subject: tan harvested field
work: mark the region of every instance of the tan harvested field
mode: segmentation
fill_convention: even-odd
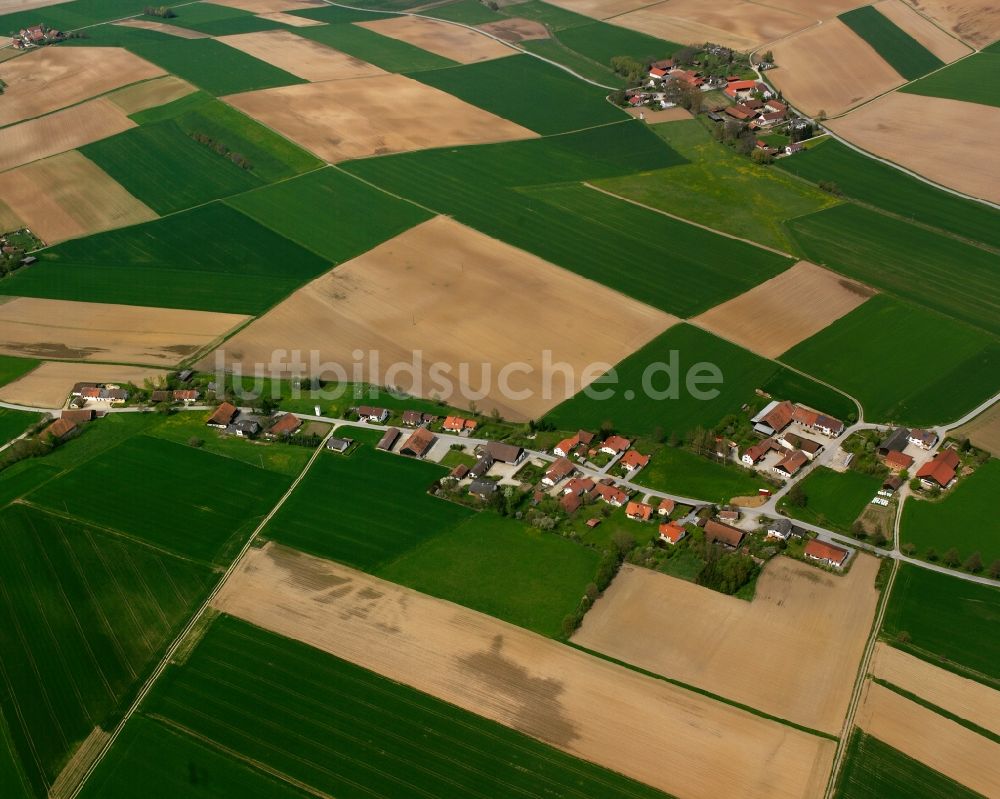
[[[1000,457],[1000,404],[996,404],[989,409],[961,427],[951,431],[951,435],[960,438],[968,437],[974,445],[990,452],[996,457]]]
[[[57,154],[112,135],[136,126],[120,108],[106,98],[98,98],[43,117],[0,129],[0,172],[5,170]]]
[[[145,367],[104,364],[46,361],[25,376],[0,388],[0,401],[35,407],[56,409],[64,406],[73,385],[77,382],[131,382],[141,386],[145,379],[158,379],[166,376],[166,370]]]
[[[800,799],[821,796],[835,744],[616,665],[477,612],[296,551],[269,544],[265,548],[250,551],[214,601],[217,608],[262,627],[306,643],[572,753],[685,799],[760,797],[764,799]]]
[[[879,561],[862,554],[847,575],[834,575],[790,558],[774,558],[762,571],[752,603],[650,570],[626,565],[590,611],[572,639],[574,643],[659,674],[673,678],[805,726],[839,734],[879,597],[873,585]]]
[[[967,194],[994,202],[1000,202],[1000,159],[991,156],[995,148],[994,131],[1000,128],[1000,108],[955,100],[893,92],[829,125],[835,132],[864,149],[914,171],[940,184]]]
[[[478,26],[482,30],[509,42],[516,43],[522,41],[549,38],[549,31],[542,23],[532,20],[521,18],[512,18],[507,20],[483,24]]]
[[[195,91],[195,87],[182,79],[172,75],[168,75],[163,77],[126,87],[110,94],[106,97],[128,115],[165,104],[181,98]]]
[[[921,763],[988,797],[1000,796],[1000,745],[888,689],[869,681],[856,717],[856,724],[866,732]]]
[[[741,50],[747,50],[789,35],[814,23],[813,18],[792,11],[774,8],[764,4],[735,0],[719,5],[706,4],[703,0],[666,0],[611,19],[612,23],[670,41],[685,43],[715,42]]]
[[[872,289],[805,261],[800,261],[788,270],[693,319],[694,324],[766,357],[775,358],[853,310],[877,292]]]
[[[257,15],[261,14],[292,11],[315,9],[324,5],[321,1],[309,2],[305,0],[212,0],[213,4],[220,5],[247,11]]]
[[[0,13],[4,14],[40,8],[63,2],[66,0],[0,0]]]
[[[863,40],[838,19],[833,19],[771,46],[777,67],[767,73],[768,78],[794,104],[811,116],[824,110],[828,116],[838,115],[857,105],[904,83],[904,79]]]
[[[100,231],[155,219],[157,215],[91,161],[76,151],[71,151],[31,163],[6,172],[0,182],[0,199],[40,238],[47,244]]]
[[[9,232],[24,226],[24,222],[20,218],[13,209],[8,206],[0,198],[0,232]]]
[[[593,17],[597,19],[604,19],[626,13],[650,4],[649,0],[551,0],[551,4],[573,12]]]
[[[943,709],[994,733],[1000,735],[1000,691],[994,690],[981,683],[965,678],[901,651],[880,641],[876,646],[869,671],[875,677],[883,679]]]
[[[464,27],[428,18],[401,16],[354,23],[384,36],[403,41],[425,50],[464,64],[473,63],[512,55],[518,52],[491,38]]]
[[[186,39],[192,39],[211,38],[209,35],[201,32],[165,23],[155,21],[139,19],[127,19],[113,24],[122,26],[149,30]]]
[[[5,125],[46,114],[132,83],[164,75],[165,71],[122,48],[112,47],[45,47],[0,64],[0,78],[7,84],[0,107],[0,125]]]
[[[0,353],[17,356],[146,364],[165,367],[174,365],[184,358],[212,347],[228,332],[247,321],[249,317],[234,314],[30,298],[13,298],[3,304],[0,319]]]
[[[901,29],[915,39],[944,62],[949,63],[971,52],[971,48],[915,11],[913,7],[902,0],[882,0],[875,4],[875,8]]]
[[[326,24],[321,21],[282,12],[271,12],[269,13],[262,13],[255,15],[260,18],[276,22],[292,27],[305,27],[316,26]]]
[[[641,114],[647,123],[652,124],[675,121],[688,120],[692,119],[691,113],[680,106],[671,108],[656,110],[635,108],[633,107],[625,108],[626,112],[635,118],[639,118]]]
[[[437,147],[534,138],[539,134],[464,102],[447,93],[397,74],[273,88],[224,97],[227,102],[329,162]]]
[[[774,8],[779,8],[804,14],[815,20],[826,20],[857,7],[869,4],[869,0],[811,0],[807,3],[803,3],[802,0],[768,0],[767,5]]]
[[[219,41],[308,81],[321,81],[368,77],[387,74],[384,70],[355,57],[284,30],[271,30],[217,37]]]
[[[446,218],[439,216],[404,233],[308,284],[227,342],[226,357],[244,364],[269,363],[275,348],[319,350],[323,361],[338,363],[350,371],[355,349],[379,352],[380,368],[364,379],[380,385],[393,384],[425,398],[432,393],[465,408],[470,402],[459,389],[459,364],[469,364],[468,382],[473,390],[488,390],[478,408],[488,411],[495,407],[508,419],[540,418],[546,411],[598,376],[599,368],[584,376],[585,367],[594,362],[616,363],[677,321],[671,316]],[[551,379],[551,392],[545,390],[546,375],[542,375],[543,349],[551,352],[552,361],[572,364],[575,376],[574,386],[558,375]],[[506,397],[497,385],[500,369],[517,361],[529,365],[531,374],[510,374],[510,389],[531,394],[521,399]],[[423,352],[418,382],[386,372],[393,363],[411,363],[414,349]],[[449,365],[451,388],[440,386],[431,376],[434,363]],[[486,364],[493,377],[484,384],[481,377]]]
[[[910,4],[964,40],[977,47],[982,48],[1000,38],[1000,5],[992,0],[909,0]]]

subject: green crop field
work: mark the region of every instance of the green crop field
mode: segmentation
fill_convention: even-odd
[[[813,471],[799,484],[806,497],[807,504],[803,507],[794,506],[787,502],[782,503],[782,509],[794,518],[820,526],[849,533],[853,523],[876,495],[881,486],[882,478],[853,471],[838,473],[826,467],[819,467]]]
[[[917,554],[922,556],[928,548],[934,548],[940,555],[953,547],[957,549],[963,561],[974,552],[979,552],[985,567],[1000,559],[1000,537],[995,526],[989,522],[996,499],[1000,494],[1000,461],[993,458],[968,477],[961,478],[955,487],[946,492],[944,499],[939,501],[922,501],[911,499],[905,503],[900,531],[902,541],[914,544],[917,548]]]
[[[137,715],[130,720],[91,778],[87,781],[81,794],[82,799],[109,799],[116,797],[140,796],[144,799],[261,799],[303,799],[312,795],[188,735],[164,722]]]
[[[754,164],[713,139],[709,131],[697,119],[655,125],[652,129],[689,163],[597,181],[596,185],[611,192],[719,230],[788,252],[796,252],[796,244],[787,231],[783,220],[821,210],[839,202],[835,197],[791,178],[777,170]],[[800,154],[794,158],[779,160],[779,164],[799,161]]]
[[[583,56],[567,47],[554,37],[549,38],[526,40],[517,44],[521,48],[567,67],[581,76],[604,86],[616,86],[622,83],[623,79],[614,73],[611,69]]]
[[[4,355],[0,355],[0,387],[18,379],[34,369],[39,365],[40,361],[33,359],[10,356]]]
[[[683,436],[700,426],[711,428],[727,415],[738,412],[741,406],[755,398],[755,390],[769,384],[786,371],[783,367],[694,327],[682,324],[671,328],[619,364],[593,385],[594,392],[612,391],[614,395],[603,399],[592,397],[586,389],[559,405],[545,417],[559,429],[598,428],[606,421],[626,435],[651,435],[656,428]],[[721,371],[722,382],[694,385],[701,391],[719,393],[702,400],[687,389],[686,380],[689,371],[701,364],[712,364]],[[656,392],[665,393],[675,387],[678,396],[659,400],[643,389],[643,373],[651,366],[670,363],[672,352],[676,352],[678,381],[661,368],[649,373],[649,384]],[[810,404],[823,410],[844,405],[843,397],[814,383]],[[786,397],[794,401],[806,401],[797,395]]]
[[[649,463],[638,475],[637,480],[652,489],[722,504],[737,496],[756,495],[759,488],[768,487],[753,472],[735,464],[722,464],[678,447],[664,446],[654,454]]]
[[[964,238],[1000,249],[1000,211],[984,204],[961,198],[936,188],[895,168],[867,156],[833,139],[826,138],[816,146],[803,151],[793,157],[778,160],[775,165],[781,169],[813,183],[832,182],[844,196],[880,208],[909,220],[940,229]],[[668,139],[674,148],[687,155],[673,140]],[[878,217],[866,217],[876,224]]]
[[[204,144],[198,143],[170,120],[157,124],[138,127],[81,148],[81,152],[114,178],[128,191],[160,214],[172,213],[260,186],[262,182],[249,171],[242,168]]]
[[[23,433],[30,426],[41,420],[42,416],[40,414],[0,408],[0,446]]]
[[[586,84],[560,70],[529,55],[517,55],[460,66],[413,74],[415,79],[456,96],[463,100],[544,135],[564,132],[622,120],[625,113],[605,100],[606,90]]]
[[[282,180],[318,168],[324,164],[319,159],[232,107],[201,92],[195,92],[171,103],[132,115],[132,119],[141,125],[172,119],[188,136],[198,135],[207,136],[234,152],[242,154],[251,164],[251,173],[267,182]]]
[[[957,100],[994,106],[1000,106],[1000,97],[995,90],[996,83],[1000,78],[1000,53],[995,46],[950,65],[946,68],[903,87],[901,91],[916,94]]]
[[[0,28],[4,33],[24,27],[41,23],[66,31],[104,21],[117,19],[134,14],[138,11],[134,0],[75,0],[45,7],[14,12],[0,16]],[[177,5],[173,1],[166,5]]]
[[[669,57],[682,47],[678,43],[663,40],[621,27],[593,20],[589,25],[572,26],[558,32],[558,40],[571,49],[592,60],[604,65],[610,65],[611,60],[617,56],[627,56],[640,61],[663,59]]]
[[[932,663],[961,672],[967,670],[970,674],[1000,689],[1000,641],[995,633],[1000,620],[1000,589],[970,582],[904,563],[900,567],[887,606],[882,633],[895,646]],[[899,639],[902,633],[906,633],[906,642]]]
[[[456,1],[426,9],[420,13],[440,19],[453,21],[468,25],[478,25],[507,19],[503,15],[489,9],[479,0],[454,0]]]
[[[545,25],[552,31],[558,32],[568,28],[584,26],[594,24],[595,20],[591,17],[575,13],[539,0],[528,0],[528,2],[517,3],[515,8],[511,6],[505,7],[501,12],[510,17],[519,17],[538,21]]]
[[[908,80],[912,80],[944,65],[942,61],[916,40],[897,26],[873,6],[864,6],[839,15],[839,19],[863,39],[902,76]]]
[[[70,752],[98,725],[106,721],[173,636],[198,599],[206,592],[214,576],[208,569],[84,525],[16,504],[0,512],[0,531],[4,544],[4,556],[0,561],[0,646],[3,656],[0,704],[23,769],[38,795],[44,795],[43,785],[50,785]]]
[[[140,435],[93,459],[85,468],[78,468],[48,483],[30,495],[30,501],[93,523],[114,528],[158,547],[207,562],[226,563],[291,483],[286,476],[162,439]]]
[[[456,65],[456,62],[403,41],[391,38],[352,24],[329,24],[331,25],[305,27],[296,29],[296,34],[313,40],[372,64],[386,71],[398,73],[438,69]],[[299,15],[318,18],[319,12],[308,11]],[[378,19],[374,15],[368,14],[365,19]]]
[[[997,254],[851,203],[845,204],[792,220],[787,224],[807,259],[875,287],[978,326],[991,333],[1000,333],[1000,271]]]
[[[376,572],[380,577],[471,608],[550,637],[561,636],[563,618],[575,611],[588,584],[593,582],[600,556],[597,552],[550,533],[539,532],[516,520],[483,511],[461,523],[430,538]]]
[[[369,571],[407,551],[422,541],[459,523],[472,512],[465,508],[427,494],[427,489],[446,472],[438,465],[377,451],[370,444],[363,444],[347,456],[325,453],[317,460],[293,494],[266,528],[264,534],[280,543]]]
[[[215,36],[247,33],[273,29],[282,28],[280,24],[257,16],[249,11],[206,2],[188,3],[176,10],[176,17],[169,19],[168,23]],[[155,21],[157,17],[148,17]]]
[[[228,203],[250,217],[278,233],[318,254],[331,264],[338,264],[356,256],[418,224],[431,218],[431,214],[412,204],[398,199],[371,187],[335,168],[326,168],[268,187],[231,198]]]
[[[307,281],[330,268],[326,261],[226,205],[213,203],[166,218],[65,242],[40,252],[39,263],[0,283],[0,294],[256,314],[265,310]]]
[[[834,796],[838,799],[974,799],[979,795],[947,777],[933,770],[855,727],[850,740],[843,768],[839,777]]]
[[[957,419],[997,391],[997,369],[1000,364],[1000,343],[973,328],[923,308],[898,301],[886,295],[876,295],[858,308],[785,353],[782,360],[846,391],[862,403],[868,421],[894,421],[920,425],[942,424]]]
[[[169,37],[162,40],[137,41],[127,44],[131,51],[170,72],[217,96],[287,85],[304,83],[304,80],[213,39],[184,39],[176,37]]]
[[[314,8],[302,9],[286,12],[295,16],[299,16],[330,24],[337,24],[378,20],[398,16],[390,9],[383,9],[378,4],[367,2],[363,3],[353,3],[354,7],[362,5],[369,10],[329,5],[319,5]],[[398,0],[395,4],[398,9],[405,9],[410,4],[402,0]],[[391,5],[391,2],[383,5]]]
[[[166,723],[187,729],[191,734],[308,790],[310,794],[352,799],[384,799],[405,796],[547,797],[573,799],[610,795],[627,799],[663,797],[659,792],[565,753],[529,737],[302,644],[224,616],[216,620],[184,666],[166,673],[147,702],[147,713],[166,717]],[[180,760],[174,745],[166,750],[176,764],[173,780],[179,782],[187,768]],[[125,758],[122,769],[142,771],[149,768],[145,760]],[[181,797],[202,795],[190,790]]]

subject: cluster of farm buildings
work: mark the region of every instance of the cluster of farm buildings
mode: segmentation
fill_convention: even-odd
[[[28,49],[58,42],[65,38],[65,34],[61,31],[42,24],[37,24],[20,30],[12,36],[12,46],[16,49]]]

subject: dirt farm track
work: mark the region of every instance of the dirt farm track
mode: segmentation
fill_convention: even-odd
[[[773,559],[760,575],[754,600],[748,602],[646,569],[625,566],[587,616],[572,641],[581,646],[695,686],[811,728],[837,734],[841,728],[878,599],[873,583],[878,567],[877,559],[861,555],[846,576],[834,575],[786,557]]]
[[[270,544],[249,552],[216,599],[217,608],[262,627],[299,640],[398,681],[685,799],[741,798],[796,799],[821,796],[835,744],[613,664],[487,616],[320,559]]]

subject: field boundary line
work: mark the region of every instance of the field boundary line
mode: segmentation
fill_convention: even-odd
[[[907,689],[901,687],[888,680],[873,676],[871,678],[872,682],[896,693],[908,700],[958,724],[983,737],[988,739],[994,743],[1000,744],[1000,735],[938,705]]]
[[[226,582],[252,547],[260,534],[298,487],[324,449],[335,428],[331,428],[322,439],[299,474],[254,530],[197,611],[191,617],[171,644],[136,695],[128,708],[74,787],[66,793],[67,799],[76,799],[89,779],[100,764],[121,733],[129,719],[136,713],[158,679],[169,666],[174,655],[180,648],[184,640],[208,609]]]

